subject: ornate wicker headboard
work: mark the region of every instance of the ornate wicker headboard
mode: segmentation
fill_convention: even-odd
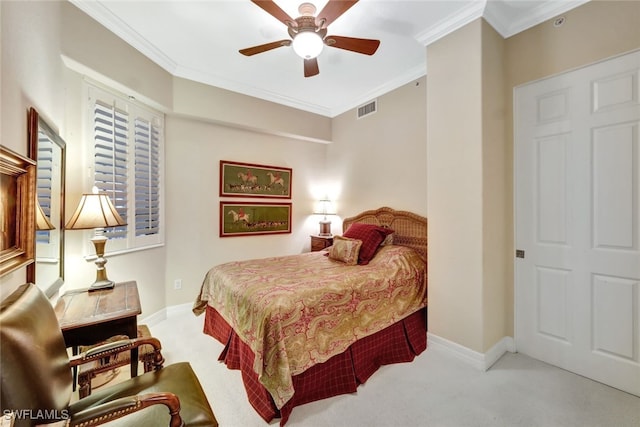
[[[400,245],[410,247],[417,251],[426,262],[427,258],[427,218],[421,216],[407,211],[398,211],[388,207],[382,207],[378,209],[365,211],[355,216],[343,219],[343,232],[345,232],[352,223],[359,223],[372,224],[385,227],[389,227],[395,231],[393,240],[395,245]]]

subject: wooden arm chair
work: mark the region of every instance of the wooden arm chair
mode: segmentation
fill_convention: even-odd
[[[115,373],[121,367],[131,365],[131,348],[138,348],[139,353],[138,360],[143,363],[144,372],[162,369],[164,361],[161,351],[161,345],[158,339],[151,337],[149,329],[146,325],[138,325],[138,338],[132,339],[125,335],[116,335],[102,342],[93,345],[80,347],[80,355],[72,357],[70,361],[72,367],[78,366],[78,384],[79,398],[84,398],[91,394],[92,388],[92,380],[100,374],[110,372]]]
[[[0,410],[3,414],[13,412],[15,426],[30,426],[60,421],[69,426],[92,426],[110,422],[114,425],[131,426],[218,426],[217,422],[201,386],[189,363],[177,363],[164,367],[158,340],[148,338],[138,342],[134,339],[124,343],[111,344],[70,359],[67,352],[62,334],[53,308],[46,296],[33,284],[24,284],[0,303],[0,369],[1,373],[0,396]],[[130,351],[131,347],[150,343],[158,350],[155,370],[108,387],[104,387],[87,397],[71,403],[72,387],[71,367],[111,355],[111,351]]]

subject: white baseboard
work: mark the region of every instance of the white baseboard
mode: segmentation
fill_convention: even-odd
[[[512,337],[504,337],[499,341],[485,353],[480,353],[456,343],[428,332],[427,334],[428,346],[436,346],[453,356],[464,361],[479,370],[486,371],[506,352],[515,352],[515,344]]]
[[[181,314],[185,313],[190,312],[193,306],[193,303],[184,303],[184,304],[168,306],[166,309],[167,309],[167,316],[170,317],[177,314]]]
[[[186,303],[182,304],[176,305],[166,307],[144,318],[139,321],[140,324],[145,324],[149,326],[153,326],[177,314],[181,314],[190,311],[192,307],[192,303]]]
[[[167,308],[163,308],[157,312],[139,320],[138,323],[141,324],[145,324],[148,326],[154,326],[163,321],[167,319]]]

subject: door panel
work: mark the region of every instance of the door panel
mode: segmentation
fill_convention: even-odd
[[[594,242],[594,247],[598,249],[613,249],[632,250],[637,249],[637,245],[634,241],[634,230],[638,225],[638,213],[634,208],[634,183],[633,174],[637,167],[634,163],[634,154],[638,149],[637,139],[638,131],[638,123],[626,123],[612,126],[607,126],[594,130],[593,147],[593,165],[592,180],[594,184],[593,204],[594,218],[593,228]]]
[[[518,258],[515,265],[516,295],[516,346],[520,352],[640,396],[640,76],[640,52],[635,52],[577,70],[517,88],[514,100],[515,135],[515,181],[516,247],[525,251],[525,259]]]
[[[593,293],[594,309],[593,314],[594,334],[594,350],[604,357],[619,357],[634,362],[634,348],[637,344],[638,337],[633,328],[634,320],[638,313],[634,303],[634,293],[638,284],[636,280],[600,275],[593,275]]]
[[[536,140],[536,169],[535,173],[537,177],[536,187],[537,225],[537,242],[542,243],[567,245],[567,215],[566,198],[567,158],[566,154],[567,146],[567,134],[560,134],[547,137]]]
[[[537,320],[537,330],[539,334],[544,335],[548,338],[570,342],[571,307],[568,303],[569,284],[571,277],[571,272],[566,270],[544,267],[539,267],[536,269],[537,303],[538,307]]]

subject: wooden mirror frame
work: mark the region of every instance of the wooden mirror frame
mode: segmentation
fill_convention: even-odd
[[[35,258],[35,262],[31,264],[27,267],[27,281],[38,285],[48,297],[52,297],[64,283],[64,243],[65,239],[64,235],[65,205],[65,183],[66,143],[53,128],[42,119],[36,109],[32,107],[29,111],[28,120],[29,148],[29,155],[36,163],[36,181],[37,179],[37,166],[39,147],[39,141],[42,136],[46,137],[52,142],[54,146],[60,149],[59,170],[55,171],[59,174],[57,178],[60,180],[60,194],[55,193],[59,198],[59,221],[54,221],[53,224],[58,234],[58,265],[57,276],[49,283],[37,283],[38,262],[37,253],[37,242],[34,242]],[[34,200],[38,198],[37,187],[34,196]],[[37,230],[34,229],[34,237]]]
[[[33,263],[35,256],[35,195],[36,173],[35,161],[19,154],[3,146],[0,146],[0,182],[1,192],[0,197],[2,201],[0,211],[0,277],[5,275],[19,268]]]

